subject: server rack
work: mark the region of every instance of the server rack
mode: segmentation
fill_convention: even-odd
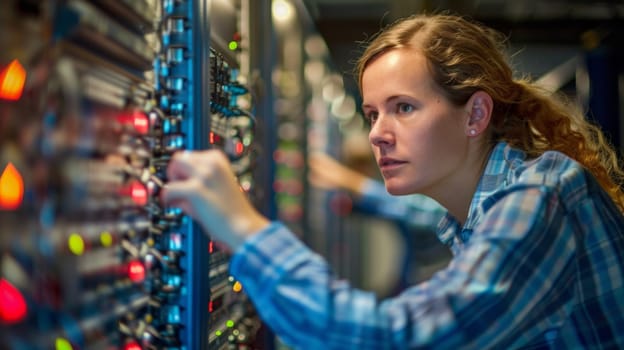
[[[239,283],[228,274],[229,253],[218,250],[206,234],[178,208],[162,206],[158,193],[167,180],[165,169],[173,153],[188,149],[220,148],[231,157],[243,190],[255,194],[256,161],[253,140],[256,122],[254,101],[240,74],[241,49],[222,46],[240,35],[242,6],[240,1],[150,0],[62,0],[45,2],[18,0],[2,2],[0,9],[3,16],[1,44],[5,49],[0,57],[0,113],[2,117],[0,179],[0,348],[18,349],[220,349],[232,346],[243,348],[252,342],[260,324]],[[215,18],[227,18],[226,29],[211,20]]]

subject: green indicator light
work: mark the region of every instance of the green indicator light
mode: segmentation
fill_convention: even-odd
[[[219,330],[218,329],[215,333],[216,336],[221,336],[222,332]]]
[[[228,328],[232,328],[234,326],[234,322],[232,320],[228,320],[226,323],[226,325]]]
[[[233,51],[237,50],[238,48],[238,43],[235,41],[230,41],[228,45],[228,48]]]
[[[73,348],[69,342],[65,339],[61,338],[57,338],[55,341],[55,350],[72,350]]]

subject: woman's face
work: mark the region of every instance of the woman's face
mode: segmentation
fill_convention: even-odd
[[[362,77],[363,112],[371,123],[369,138],[377,163],[384,178],[387,190],[392,194],[398,195],[414,193],[423,193],[434,198],[452,191],[452,184],[458,182],[467,157],[468,139],[465,132],[468,114],[463,106],[459,107],[452,105],[436,87],[430,75],[426,60],[421,54],[414,50],[406,49],[394,49],[383,54],[370,63],[365,70]]]

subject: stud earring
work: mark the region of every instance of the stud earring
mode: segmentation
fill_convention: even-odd
[[[474,136],[476,135],[477,131],[474,129],[470,129],[469,131],[469,135]]]

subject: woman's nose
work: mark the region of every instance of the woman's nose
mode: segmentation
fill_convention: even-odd
[[[371,144],[375,146],[379,146],[383,144],[390,144],[394,142],[394,134],[393,136],[390,120],[389,120],[380,114],[375,121],[371,126],[369,133],[369,140]]]

